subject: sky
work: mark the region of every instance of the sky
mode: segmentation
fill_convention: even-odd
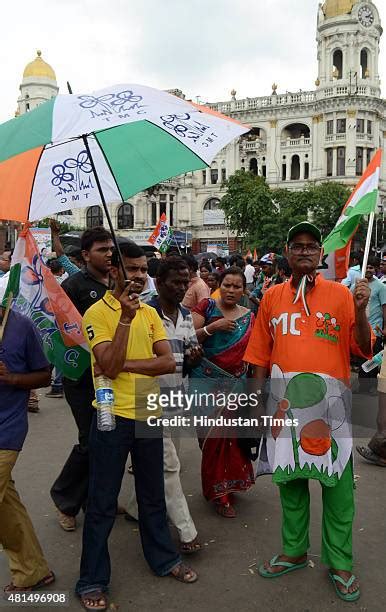
[[[237,92],[237,98],[270,95],[272,82],[278,83],[278,94],[287,91],[312,90],[317,76],[316,27],[319,0],[152,0],[3,0],[2,5],[2,34],[0,40],[0,68],[1,74],[0,122],[14,116],[22,74],[26,64],[34,59],[37,49],[41,49],[43,58],[54,68],[61,93],[67,93],[66,81],[70,82],[74,93],[85,93],[117,83],[140,83],[164,89],[180,88],[189,99],[205,102],[229,100],[233,87]],[[381,79],[386,80],[386,32],[381,42],[380,71]],[[386,31],[386,0],[375,0],[384,26]]]

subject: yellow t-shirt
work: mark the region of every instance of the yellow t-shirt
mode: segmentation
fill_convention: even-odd
[[[119,416],[137,420],[145,420],[150,415],[159,416],[158,410],[149,412],[146,408],[148,394],[159,394],[158,378],[133,373],[121,372],[113,382],[114,404],[114,413]],[[168,339],[161,319],[155,309],[142,302],[131,324],[128,340],[126,359],[130,360],[149,359],[154,357],[153,345],[159,341]],[[121,315],[121,306],[119,301],[113,296],[111,291],[107,291],[104,297],[90,307],[83,316],[83,331],[91,350],[92,367],[96,361],[92,349],[100,343],[112,341]]]

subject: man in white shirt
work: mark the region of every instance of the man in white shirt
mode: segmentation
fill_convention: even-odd
[[[249,291],[250,290],[254,288],[254,281],[255,269],[253,265],[252,266],[253,262],[252,258],[248,257],[246,259],[246,265],[244,271],[244,275],[246,279],[246,287]]]

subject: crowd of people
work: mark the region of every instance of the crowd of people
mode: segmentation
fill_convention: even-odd
[[[114,245],[111,234],[101,226],[84,231],[79,248],[62,249],[59,224],[51,222],[54,257],[47,264],[83,318],[83,331],[90,348],[90,366],[78,381],[69,380],[48,366],[37,331],[30,320],[3,305],[1,312],[0,393],[0,541],[9,559],[12,582],[4,588],[7,593],[45,587],[56,580],[46,562],[30,520],[12,482],[12,470],[27,434],[27,407],[33,405],[33,390],[52,385],[46,395],[53,400],[65,396],[78,430],[78,439],[50,490],[61,529],[75,531],[79,512],[84,511],[83,537],[79,579],[75,589],[85,610],[106,610],[111,573],[108,541],[117,513],[138,521],[144,557],[156,576],[170,576],[186,584],[198,580],[197,572],[183,561],[182,555],[198,553],[202,546],[182,488],[179,456],[180,442],[172,428],[147,423],[146,397],[164,390],[181,390],[184,394],[199,381],[206,391],[233,390],[249,379],[260,399],[259,411],[249,410],[257,418],[263,410],[284,423],[256,433],[253,445],[259,447],[259,457],[279,487],[282,510],[282,552],[259,566],[259,574],[267,579],[306,567],[310,513],[309,479],[321,482],[323,501],[322,556],[338,598],[354,602],[360,595],[359,582],[353,573],[352,526],[354,511],[352,441],[347,413],[342,437],[335,434],[333,421],[327,419],[325,404],[341,409],[337,396],[346,397],[353,368],[358,370],[359,392],[376,393],[376,369],[365,375],[360,365],[381,349],[386,331],[386,264],[369,257],[365,280],[360,277],[360,255],[354,252],[347,278],[341,284],[326,280],[318,272],[323,240],[317,227],[305,221],[289,230],[284,256],[268,252],[257,261],[237,255],[212,261],[172,252],[161,258],[148,258],[142,248],[129,240],[120,244],[121,258]],[[255,483],[255,469],[247,440],[239,441],[237,432],[215,425],[196,429],[201,455],[202,494],[220,516],[228,520],[237,516],[235,493],[249,490]],[[367,447],[358,447],[358,452],[371,463],[386,466],[386,388],[381,371],[377,431]],[[113,382],[115,428],[109,431],[98,430],[94,380],[101,374]],[[12,253],[7,249],[0,258],[0,305],[6,285]],[[118,506],[118,497],[126,470],[130,469],[130,492],[125,509]],[[171,539],[168,517],[179,533],[179,546]],[[212,413],[226,417],[230,407],[217,407],[214,399]]]

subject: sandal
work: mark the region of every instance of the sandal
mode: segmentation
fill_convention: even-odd
[[[4,587],[4,593],[19,592],[25,592],[34,591],[39,589],[50,585],[54,582],[56,578],[54,572],[50,570],[49,574],[48,574],[39,581],[33,585],[25,587],[19,587],[15,585],[12,582]]]
[[[278,560],[280,555],[276,555],[270,560],[269,565],[270,567],[281,566],[285,567],[285,569],[279,572],[272,572],[265,568],[264,564],[260,565],[258,569],[259,575],[265,578],[273,578],[282,576],[286,574],[295,570],[305,568],[308,564],[308,560],[296,563],[282,560]]]
[[[227,503],[215,502],[215,509],[218,514],[226,518],[235,518],[236,516],[236,511],[234,507],[228,502]]]
[[[80,594],[79,597],[82,605],[85,610],[90,611],[96,610],[100,612],[107,610],[107,603],[106,598],[104,594],[101,590],[96,590],[86,593]],[[86,602],[91,602],[91,606],[89,603]]]
[[[181,542],[180,549],[181,553],[184,554],[192,554],[201,550],[202,550],[202,546],[201,544],[196,537],[195,539],[190,542]]]
[[[356,449],[359,454],[365,459],[371,463],[382,467],[386,467],[386,460],[381,458],[381,457],[374,453],[370,448],[363,446],[356,446]]]
[[[180,562],[177,566],[174,567],[172,571],[168,575],[174,578],[179,581],[186,583],[193,583],[197,581],[198,577],[197,573],[191,568],[184,563]]]
[[[353,573],[350,578],[346,582],[343,578],[336,574],[329,572],[329,576],[332,581],[334,585],[335,590],[338,597],[344,601],[351,602],[358,600],[360,596],[360,591],[359,587],[352,593],[348,592],[349,587],[351,586],[356,579],[356,577]],[[347,593],[343,593],[337,586],[337,581],[341,584],[347,589]]]

